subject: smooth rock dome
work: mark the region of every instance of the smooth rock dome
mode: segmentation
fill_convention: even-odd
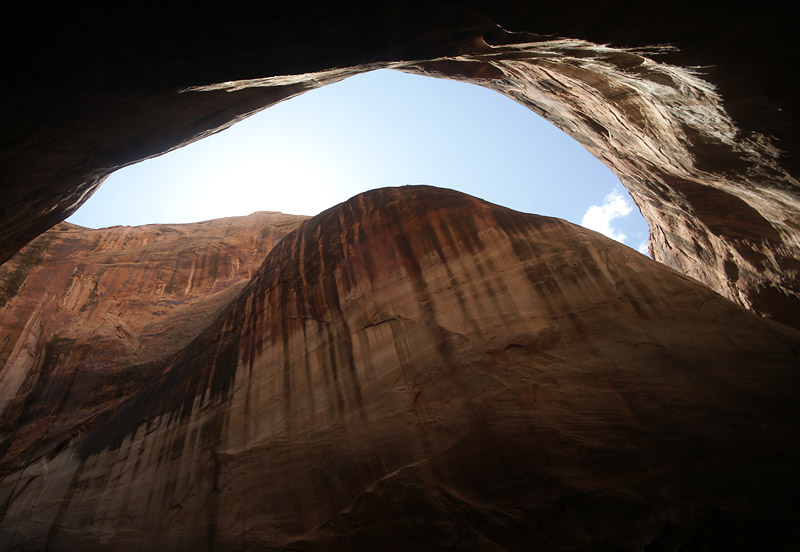
[[[799,332],[751,313],[695,282],[604,236],[560,220],[520,213],[455,192],[422,186],[369,191],[310,219],[276,244],[248,285],[205,327],[186,315],[170,331],[200,333],[140,365],[120,363],[89,371],[79,349],[51,339],[44,359],[31,364],[11,411],[14,431],[4,439],[2,549],[110,550],[257,549],[555,549],[728,548],[754,543],[767,550],[795,540],[797,518]],[[75,343],[92,344],[92,334],[82,334]],[[104,309],[102,296],[85,310]]]

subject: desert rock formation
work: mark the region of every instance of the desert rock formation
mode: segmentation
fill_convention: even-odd
[[[115,169],[200,139],[274,103],[356,73],[384,67],[465,80],[495,89],[520,101],[573,136],[618,174],[650,224],[652,256],[754,311],[800,328],[800,135],[798,131],[799,80],[794,78],[796,21],[777,4],[719,6],[701,2],[618,2],[614,1],[534,2],[488,0],[416,2],[392,0],[354,9],[337,2],[317,9],[267,6],[262,10],[191,10],[162,6],[157,13],[111,7],[100,12],[65,6],[12,17],[0,40],[7,55],[2,93],[4,113],[0,155],[0,261],[67,216]]]
[[[636,550],[786,548],[798,539],[799,386],[800,332],[755,315],[684,276],[594,232],[561,221],[506,209],[451,191],[420,187],[370,191],[312,218],[276,244],[252,280],[203,332],[153,368],[153,378],[131,382],[127,396],[85,426],[53,409],[53,422],[74,426],[60,446],[33,454],[22,469],[7,466],[0,482],[2,548],[65,550],[395,549],[399,550],[470,549]]]
[[[18,466],[59,446],[72,433],[125,398],[129,390],[156,376],[157,363],[187,344],[217,317],[255,273],[271,247],[308,217],[256,212],[248,217],[235,217],[191,224],[108,228],[95,231],[63,222],[32,242],[0,268],[0,449],[3,453],[3,469]]]

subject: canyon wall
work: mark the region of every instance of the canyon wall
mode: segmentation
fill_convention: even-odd
[[[149,377],[130,382],[127,395],[90,422],[53,409],[51,424],[64,424],[68,437],[52,448],[45,433],[22,465],[5,462],[0,488],[0,549],[87,550],[156,550],[553,549],[558,550],[789,549],[800,538],[798,408],[800,332],[755,315],[684,276],[594,232],[560,220],[515,212],[456,192],[421,186],[370,191],[312,218],[275,245],[249,284],[196,338],[150,367]]]
[[[271,247],[308,217],[256,212],[248,217],[236,217],[191,224],[108,228],[95,231],[63,222],[32,242],[0,268],[0,433],[1,469],[18,468],[36,457],[54,450],[123,399],[134,389],[158,375],[158,364],[196,337],[234,298],[255,273]]]
[[[800,82],[792,77],[794,20],[777,5],[719,7],[699,2],[448,2],[387,2],[354,10],[336,3],[315,9],[279,7],[202,11],[162,7],[157,14],[114,7],[98,12],[72,6],[14,16],[0,39],[9,54],[4,76],[13,86],[3,87],[4,124],[0,132],[0,175],[4,187],[0,202],[0,262],[75,210],[113,170],[170,150],[224,128],[276,102],[357,73],[383,67],[461,79],[498,90],[538,112],[579,141],[620,176],[652,228],[650,247],[653,257],[754,311],[800,328],[800,249],[798,109]]]
[[[389,2],[354,10],[346,6],[185,9],[161,6],[157,13],[120,6],[21,7],[6,18],[0,142],[1,361],[0,550],[253,549],[794,549],[800,540],[797,374],[800,319],[800,142],[793,42],[797,21],[776,5],[717,6],[699,2]],[[478,83],[515,98],[574,137],[618,174],[651,226],[650,252],[660,265],[590,231],[560,221],[510,211],[457,194],[420,188],[371,192],[317,216],[292,234],[261,221],[226,242],[212,221],[184,234],[164,228],[87,231],[60,224],[116,169],[180,147],[307,90],[380,67]]]

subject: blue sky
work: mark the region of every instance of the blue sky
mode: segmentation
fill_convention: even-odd
[[[268,211],[313,215],[366,190],[387,186],[424,184],[455,189],[521,211],[562,218],[598,230],[636,249],[647,240],[648,226],[615,175],[574,140],[526,108],[496,92],[470,84],[381,70],[353,77],[275,105],[221,133],[168,154],[115,172],[68,222],[88,227],[189,222]]]

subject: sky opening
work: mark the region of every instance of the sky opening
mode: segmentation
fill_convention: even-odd
[[[617,177],[578,143],[529,109],[498,93],[472,84],[382,70],[360,75],[309,92],[266,109],[223,132],[170,153],[114,172],[68,222],[91,228],[159,223],[183,223],[268,211],[314,215],[361,192],[380,187],[422,184],[454,189],[520,211],[557,217],[591,228],[646,254],[648,226]]]

